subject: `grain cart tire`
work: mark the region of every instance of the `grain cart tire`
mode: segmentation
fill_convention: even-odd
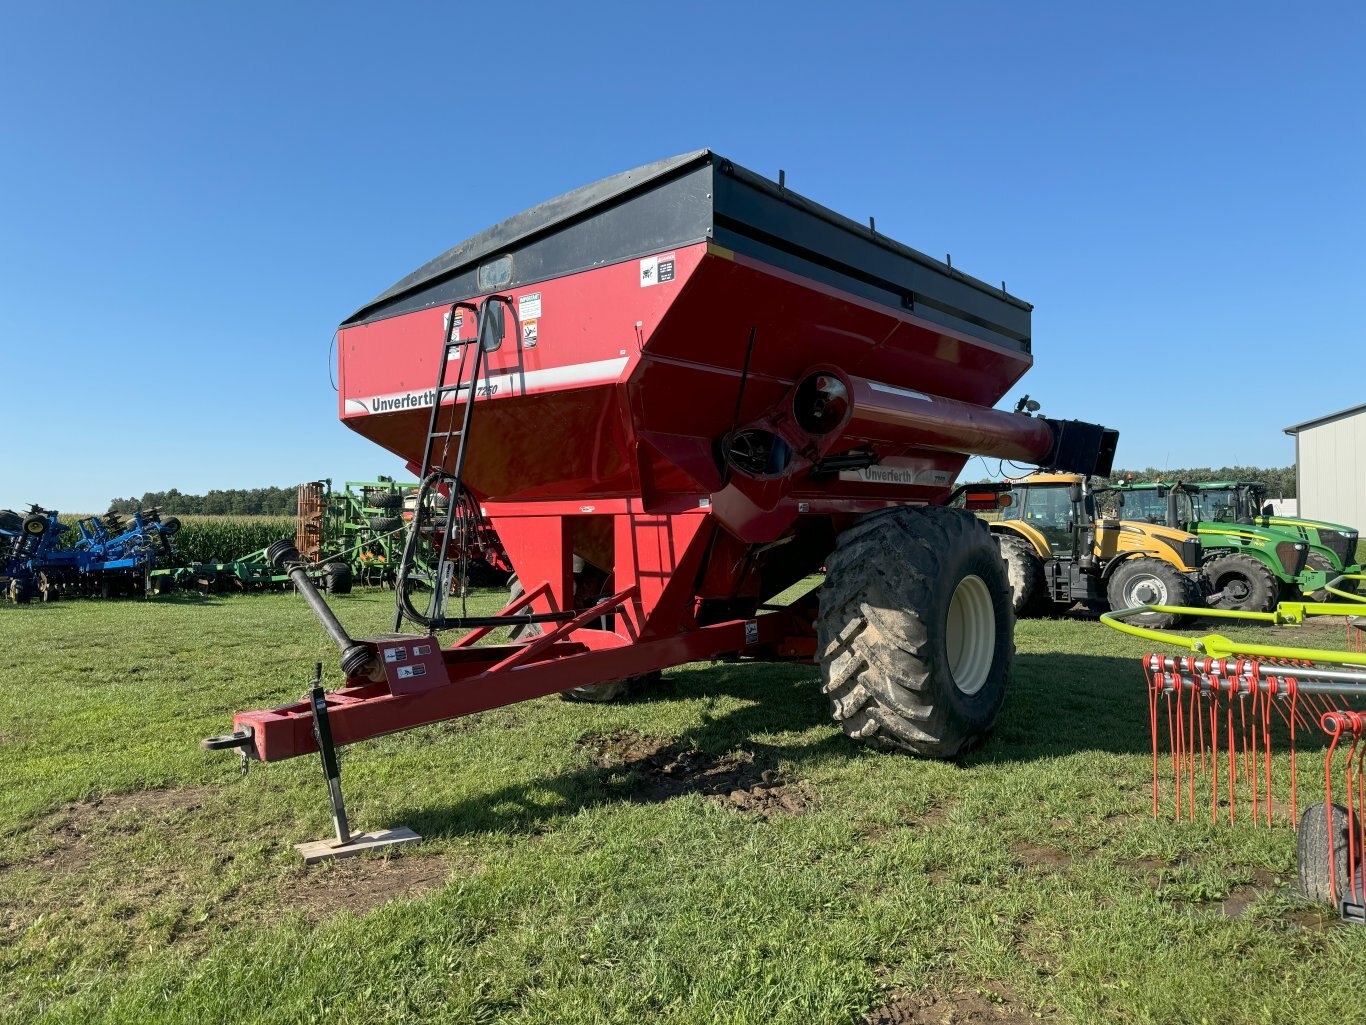
[[[1002,557],[985,524],[965,510],[936,507],[900,507],[868,514],[838,537],[819,596],[818,640],[824,693],[830,697],[833,716],[849,736],[877,747],[944,759],[963,754],[981,742],[993,727],[1003,700],[1013,652],[1013,617],[1011,591]]]
[[[560,697],[566,701],[586,703],[606,703],[628,699],[647,686],[659,682],[662,678],[661,672],[655,671],[650,673],[642,674],[622,680],[576,687],[561,692]]]
[[[573,702],[592,703],[606,703],[626,699],[643,687],[662,678],[658,671],[621,680],[575,687],[561,692],[562,699]],[[509,641],[529,641],[543,632],[541,623],[528,623],[509,628]],[[509,604],[524,594],[524,588],[515,574],[509,578]]]
[[[403,497],[395,492],[382,492],[372,496],[371,507],[382,511],[396,511],[401,509],[403,505]]]
[[[1268,612],[1275,606],[1278,594],[1278,582],[1269,569],[1257,559],[1245,554],[1220,555],[1206,563],[1202,570],[1210,594],[1222,592],[1222,596],[1214,607],[1221,609],[1261,612]]]
[[[1334,894],[1331,882],[1327,804],[1320,802],[1309,806],[1301,816],[1297,832],[1297,861],[1301,892],[1307,899],[1336,906],[1338,894]],[[1352,867],[1349,860],[1349,830],[1359,830],[1357,818],[1341,805],[1335,803],[1332,807],[1333,845],[1331,858],[1340,894],[1350,883]]]
[[[1012,606],[1017,617],[1039,615],[1051,603],[1047,600],[1044,562],[1028,542],[1016,537],[999,534],[995,536],[1005,566],[1012,597]]]
[[[531,639],[537,636],[542,632],[540,623],[527,623],[517,625],[509,628],[508,638],[510,642],[518,642]],[[509,590],[508,605],[523,595],[525,590],[516,574],[509,578],[508,584]]]
[[[0,511],[0,530],[11,532],[19,532],[22,526],[23,518],[17,513],[12,510],[6,509]]]
[[[1310,552],[1306,561],[1306,568],[1314,570],[1319,570],[1325,572],[1328,584],[1339,574],[1327,557],[1318,552]],[[1339,600],[1337,596],[1329,592],[1325,587],[1312,591],[1308,596],[1313,602],[1333,602]],[[1335,589],[1356,594],[1359,582],[1354,580],[1345,580]]]
[[[1136,557],[1125,561],[1114,571],[1107,584],[1107,599],[1111,610],[1120,610],[1143,605],[1194,606],[1200,599],[1196,588],[1189,578],[1167,562],[1152,557]],[[1137,615],[1125,620],[1136,625],[1153,629],[1169,629],[1177,626],[1187,618],[1179,614],[1155,613]]]
[[[342,595],[351,593],[353,586],[353,574],[351,568],[347,563],[334,563],[325,564],[323,571],[323,581],[325,589],[329,594]]]
[[[377,516],[369,518],[368,523],[371,529],[379,533],[388,533],[398,529],[402,526],[402,521],[401,517],[393,516]]]

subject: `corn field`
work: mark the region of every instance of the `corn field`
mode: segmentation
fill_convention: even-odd
[[[179,516],[182,525],[174,540],[177,565],[209,562],[230,561],[259,550],[282,538],[294,539],[295,533],[295,520],[291,517],[255,516]]]

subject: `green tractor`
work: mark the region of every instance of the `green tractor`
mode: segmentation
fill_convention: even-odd
[[[1249,611],[1270,611],[1281,598],[1309,594],[1315,601],[1328,599],[1327,584],[1343,570],[1332,563],[1332,551],[1314,543],[1308,537],[1257,522],[1251,514],[1253,493],[1248,486],[1215,482],[1197,485],[1152,483],[1114,485],[1103,494],[1129,519],[1158,523],[1195,533],[1201,540],[1203,554],[1202,571],[1215,608]]]
[[[1227,498],[1241,515],[1251,519],[1255,525],[1272,529],[1300,538],[1309,546],[1308,566],[1325,572],[1329,583],[1338,575],[1355,575],[1363,572],[1363,567],[1357,556],[1358,529],[1336,523],[1275,515],[1266,503],[1266,486],[1256,482],[1214,482],[1191,486],[1204,493],[1216,494]],[[1355,594],[1360,582],[1348,579],[1337,585],[1337,589]],[[1315,600],[1333,600],[1333,596],[1326,591],[1315,592]]]

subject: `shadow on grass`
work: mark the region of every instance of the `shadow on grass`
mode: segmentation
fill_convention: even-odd
[[[1019,654],[998,729],[985,745],[958,761],[963,767],[1054,758],[1087,750],[1134,756],[1151,751],[1143,670],[1136,659],[1112,656]],[[899,758],[904,756],[868,749],[844,737],[831,722],[825,697],[820,693],[817,672],[812,667],[747,663],[713,669],[678,671],[631,703],[637,706],[724,695],[742,703],[720,715],[703,714],[680,740],[713,760],[741,748],[750,753],[759,767],[788,766],[795,777],[832,760]],[[552,822],[592,807],[635,800],[641,777],[652,768],[646,756],[606,767],[588,766],[545,779],[514,784],[447,805],[403,809],[395,818],[425,835],[446,837],[477,832],[540,832]],[[756,740],[772,733],[805,735],[789,743]],[[813,727],[829,727],[815,740],[809,736]]]
[[[759,768],[775,767],[782,761],[798,776],[827,760],[877,756],[854,746],[833,729],[819,738],[772,743],[756,739],[766,734],[803,733],[830,720],[812,667],[747,663],[704,670],[679,670],[629,703],[628,708],[725,695],[744,703],[717,716],[705,712],[677,740],[707,758],[718,759],[738,749],[746,750]],[[647,755],[604,767],[593,765],[532,782],[517,783],[444,806],[425,806],[401,810],[394,817],[425,836],[451,836],[481,832],[539,832],[550,823],[591,807],[636,801],[641,776],[652,769]]]

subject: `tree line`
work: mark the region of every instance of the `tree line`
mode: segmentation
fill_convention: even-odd
[[[267,515],[294,516],[297,510],[297,489],[293,487],[261,487],[263,488],[211,490],[205,495],[184,494],[175,488],[162,492],[148,492],[139,497],[113,499],[109,510],[124,513],[158,506],[165,513],[208,515]],[[1262,482],[1270,498],[1296,497],[1295,466],[1268,468],[1243,466],[1216,468],[1201,468],[1117,470],[1107,479],[1111,484],[1129,480],[1135,483],[1224,480]]]
[[[1260,482],[1267,488],[1267,498],[1293,498],[1297,496],[1295,469],[1294,465],[1286,467],[1270,468],[1243,466],[1234,466],[1167,469],[1147,468],[1143,470],[1115,470],[1108,479],[1108,483],[1120,483],[1126,481],[1137,483],[1162,482],[1173,483],[1180,481],[1195,483],[1207,481],[1223,481]]]
[[[167,513],[186,515],[261,515],[294,516],[297,510],[297,487],[260,487],[260,488],[211,490],[203,495],[185,494],[174,488],[165,491],[147,492],[140,497],[118,498],[111,500],[109,511],[124,513],[156,507]]]

